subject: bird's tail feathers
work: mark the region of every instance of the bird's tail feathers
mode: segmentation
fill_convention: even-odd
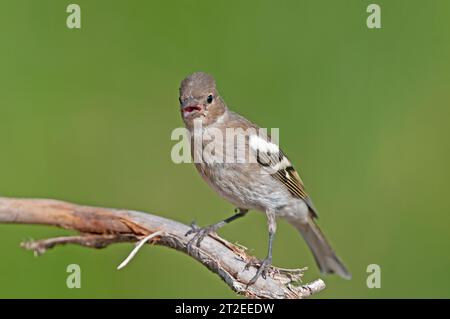
[[[291,222],[300,232],[304,238],[312,252],[319,268],[322,273],[327,274],[334,273],[345,279],[351,279],[351,275],[342,262],[337,256],[318,226],[311,216],[306,220]]]

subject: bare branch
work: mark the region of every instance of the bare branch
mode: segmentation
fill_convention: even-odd
[[[23,243],[24,248],[32,250],[37,254],[42,254],[48,249],[57,245],[74,244],[95,248],[102,248],[117,242],[134,242],[141,241],[145,237],[149,237],[149,242],[169,247],[184,252],[197,260],[213,272],[219,275],[235,292],[250,298],[304,298],[323,290],[325,286],[324,282],[320,279],[305,285],[297,285],[303,275],[304,269],[289,270],[273,267],[270,275],[265,279],[259,278],[255,284],[247,287],[247,284],[255,274],[257,269],[251,266],[248,271],[243,271],[246,264],[252,257],[248,255],[244,249],[225,240],[216,235],[207,236],[202,242],[199,248],[187,249],[187,245],[192,236],[184,236],[190,227],[181,223],[155,215],[136,211],[82,206],[60,201],[41,199],[17,199],[0,197],[0,223],[50,225],[80,232],[79,236],[60,237]]]
[[[143,245],[149,241],[151,239],[155,237],[164,234],[160,231],[157,231],[147,236],[143,239],[138,242],[137,245],[132,251],[129,255],[117,268],[119,270],[125,267],[134,257]]]

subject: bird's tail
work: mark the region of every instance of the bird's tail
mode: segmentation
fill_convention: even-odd
[[[300,221],[291,222],[300,232],[304,238],[312,252],[319,268],[322,273],[327,274],[335,273],[345,279],[351,279],[351,275],[350,273],[339,259],[312,217],[309,217],[306,222],[304,220]]]

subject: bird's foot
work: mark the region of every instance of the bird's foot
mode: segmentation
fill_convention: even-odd
[[[271,266],[272,260],[270,257],[267,258],[261,261],[256,258],[252,258],[246,265],[244,269],[244,270],[248,270],[251,266],[257,267],[258,269],[254,277],[248,282],[247,287],[252,285],[256,282],[260,275],[263,279],[266,279],[269,272]]]
[[[200,227],[193,222],[191,224],[191,229],[184,236],[188,236],[192,234],[195,234],[193,238],[188,242],[187,246],[187,250],[190,251],[195,243],[195,247],[199,247],[204,238],[210,234],[216,232],[219,227],[216,224],[204,227]]]

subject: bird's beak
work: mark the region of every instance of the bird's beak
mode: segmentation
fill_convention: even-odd
[[[195,113],[204,111],[204,105],[193,98],[189,98],[184,101],[183,102],[181,106],[181,111],[183,115],[183,117],[186,117],[192,114],[196,114]]]

